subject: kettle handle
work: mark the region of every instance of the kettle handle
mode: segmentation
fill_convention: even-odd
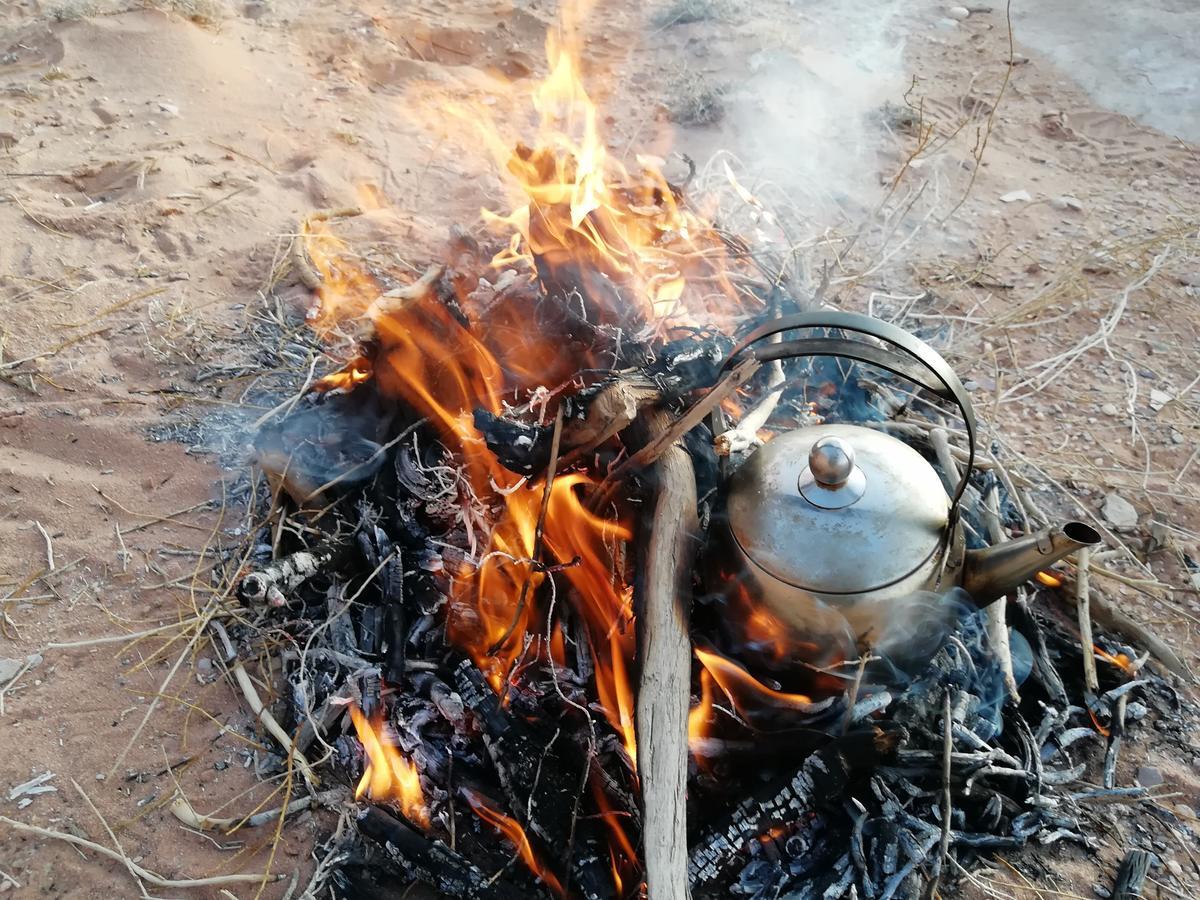
[[[968,448],[967,464],[951,499],[951,522],[956,521],[960,502],[974,467],[977,435],[976,419],[971,401],[956,374],[940,354],[925,342],[895,325],[866,315],[844,311],[824,311],[793,314],[771,320],[757,327],[738,343],[724,364],[726,370],[749,354],[761,362],[808,356],[834,356],[868,363],[905,378],[957,406],[966,425]],[[803,328],[832,328],[876,338],[897,349],[881,347],[863,341],[838,338],[814,337],[785,341],[758,348],[751,346],[767,337],[783,332]]]

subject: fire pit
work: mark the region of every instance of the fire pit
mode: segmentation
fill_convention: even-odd
[[[1086,525],[1054,528],[1016,475],[976,441],[973,415],[954,374],[930,347],[895,327],[828,310],[824,288],[800,297],[756,250],[693,209],[685,187],[648,160],[634,173],[606,156],[571,46],[550,42],[551,75],[536,97],[543,119],[538,144],[513,148],[505,164],[526,198],[513,214],[488,216],[495,239],[453,234],[443,257],[416,280],[354,263],[335,236],[346,209],[309,216],[292,257],[317,299],[312,322],[347,363],[262,426],[256,462],[271,478],[277,519],[260,533],[239,584],[242,601],[287,636],[288,721],[271,729],[285,749],[287,770],[316,796],[326,780],[345,785],[355,800],[354,827],[340,836],[330,883],[339,897],[389,896],[386,885],[417,880],[452,898],[931,897],[989,853],[1065,841],[1088,845],[1087,803],[1144,789],[1115,787],[1113,772],[1124,726],[1174,695],[1130,650],[1075,624],[1051,598],[1088,568],[1050,570],[1055,561],[1100,540]],[[818,510],[800,526],[777,520],[771,552],[799,574],[921,571],[888,617],[840,608],[836,588],[813,589],[803,618],[744,573],[758,565],[734,521],[762,500],[729,488],[774,454],[803,470],[790,500]],[[832,512],[835,532],[900,455],[928,470],[920,497],[909,480],[872,513],[898,524],[919,509],[942,515],[916,557],[888,543],[831,556],[821,514]],[[816,426],[873,432],[875,457],[823,438],[789,456],[786,431]],[[880,337],[920,350],[936,379],[888,356]],[[1107,738],[1102,786],[1079,786],[1088,756]],[[233,628],[228,663],[259,639],[255,628]],[[808,328],[803,358],[781,333]],[[746,336],[771,339],[759,352],[738,351]],[[843,352],[850,334],[866,335],[856,356]]]

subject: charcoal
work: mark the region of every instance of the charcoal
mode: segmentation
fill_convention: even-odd
[[[499,462],[512,472],[523,475],[530,475],[544,470],[549,463],[552,427],[526,423],[510,417],[496,415],[484,409],[476,409],[474,413],[474,425],[483,436],[488,448],[496,457]]]
[[[528,896],[523,890],[500,879],[491,878],[440,840],[428,838],[402,821],[378,807],[367,807],[356,820],[360,831],[378,844],[392,861],[408,878],[422,881],[448,896],[465,900],[527,900]]]

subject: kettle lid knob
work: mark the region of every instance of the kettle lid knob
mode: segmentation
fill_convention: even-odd
[[[848,481],[855,470],[855,454],[852,446],[846,441],[837,437],[827,436],[814,443],[809,454],[809,468],[815,481],[823,487],[832,488],[840,487]]]

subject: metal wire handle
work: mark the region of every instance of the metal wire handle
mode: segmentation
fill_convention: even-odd
[[[956,374],[940,354],[925,342],[895,325],[866,315],[843,311],[823,311],[788,315],[773,319],[757,327],[736,346],[722,367],[727,370],[749,356],[761,362],[809,356],[833,356],[868,363],[907,379],[957,406],[965,423],[968,443],[968,461],[951,500],[951,522],[957,521],[959,505],[974,468],[977,426],[972,402]],[[760,348],[751,347],[758,341],[782,332],[808,328],[832,328],[872,337],[891,345],[891,349],[856,340],[838,338],[814,337],[785,341]]]

